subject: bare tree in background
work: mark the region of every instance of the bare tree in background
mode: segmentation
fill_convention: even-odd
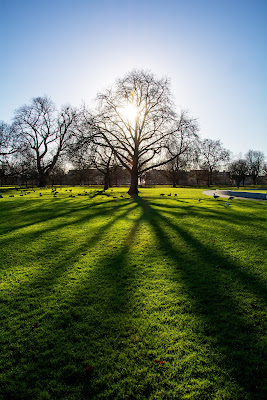
[[[245,157],[246,160],[248,165],[248,172],[251,177],[253,181],[253,184],[256,185],[258,176],[259,176],[262,171],[264,163],[265,157],[264,153],[260,151],[249,150],[246,154]]]
[[[184,130],[180,129],[186,124],[197,126],[194,119],[183,121],[185,117],[183,112],[179,117],[175,114],[171,97],[168,78],[157,79],[152,73],[141,70],[134,70],[123,78],[118,80],[114,89],[109,89],[98,95],[98,111],[94,118],[89,120],[96,136],[102,137],[122,166],[128,170],[131,176],[131,184],[128,192],[131,196],[138,195],[138,180],[140,176],[150,169],[159,167],[174,159],[179,154],[174,151],[168,153],[169,145],[172,140],[178,143],[184,134]]]
[[[46,186],[47,178],[57,162],[60,155],[66,148],[70,137],[73,133],[75,122],[76,112],[70,107],[63,107],[60,112],[56,112],[54,103],[48,97],[38,97],[33,99],[30,104],[22,107],[15,112],[14,122],[12,127],[16,133],[22,140],[24,149],[27,149],[33,153],[35,159],[35,163],[39,178],[39,187]]]
[[[15,134],[14,131],[11,126],[7,124],[3,121],[0,121],[0,156],[7,156],[15,153],[17,150],[18,139]]]
[[[13,156],[17,151],[19,141],[10,125],[6,124],[4,121],[0,121],[0,185],[5,184],[7,178],[11,176],[13,172],[13,168],[11,168],[10,162]]]
[[[224,148],[219,140],[204,139],[200,144],[200,164],[203,169],[207,169],[208,173],[208,186],[213,184],[213,171],[218,168],[223,164],[229,161],[230,157],[230,152]]]
[[[167,152],[167,157],[172,156],[176,154],[175,158],[168,162],[165,167],[163,173],[168,179],[172,181],[173,187],[176,187],[183,176],[188,167],[192,165],[196,160],[196,154],[198,150],[198,146],[197,146],[199,139],[197,134],[198,126],[195,120],[190,118],[187,111],[182,111],[181,116],[179,121],[180,125],[178,129],[181,133],[178,142],[176,137],[170,138],[168,145]]]
[[[103,173],[104,181],[104,190],[107,190],[111,185],[111,176],[117,165],[115,156],[113,151],[109,146],[105,145],[100,145],[96,146],[95,151],[93,162],[92,166],[93,165],[102,175]]]
[[[77,176],[79,180],[79,184],[84,184],[86,181],[89,182],[89,171],[92,166],[93,162],[94,156],[95,151],[93,143],[89,142],[81,142],[77,140],[78,135],[68,147],[67,154],[66,158],[77,171]]]
[[[239,159],[237,160],[232,162],[229,166],[230,177],[235,180],[237,187],[239,187],[242,181],[244,187],[244,185],[246,176],[247,176],[248,172],[248,164],[246,160],[244,159]]]

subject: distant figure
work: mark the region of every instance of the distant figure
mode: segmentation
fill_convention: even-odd
[[[39,196],[42,196],[42,193],[39,193]]]
[[[171,192],[170,194],[167,195],[170,196],[171,196]]]
[[[226,202],[226,205],[228,206],[232,205],[230,203]]]
[[[229,200],[233,200],[234,198],[235,197],[231,196],[227,199]]]
[[[161,192],[160,196],[164,196],[163,192],[162,194]]]
[[[198,198],[198,202],[202,201],[200,200],[202,199]]]
[[[214,193],[213,195],[214,199],[216,199],[220,197]]]
[[[175,192],[174,196],[177,197],[177,194]]]

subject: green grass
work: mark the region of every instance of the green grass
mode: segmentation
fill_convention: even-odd
[[[95,189],[73,188],[74,199],[64,187],[54,199],[50,189],[40,190],[21,196],[13,189],[0,189],[4,197],[0,201],[1,330],[0,399],[82,399],[171,399],[209,399],[250,400],[266,398],[266,260],[266,202],[234,200],[229,208],[223,199],[216,200],[202,194],[202,189],[141,189],[138,200],[129,199],[126,188],[114,189],[109,197]]]

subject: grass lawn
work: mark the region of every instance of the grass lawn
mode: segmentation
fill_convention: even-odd
[[[139,198],[134,201],[127,194],[126,187],[106,191],[109,196],[95,190],[82,188],[62,188],[55,199],[48,188],[24,195],[13,189],[0,189],[4,197],[0,199],[1,332],[0,399],[8,400],[19,399],[102,399],[154,400],[165,399],[209,399],[250,400],[267,398],[266,378],[266,259],[267,247],[266,202],[234,199],[229,207],[225,204],[227,199],[215,199],[202,194],[202,189],[174,189],[163,188],[141,189]]]

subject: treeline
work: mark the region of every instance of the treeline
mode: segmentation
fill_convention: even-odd
[[[169,82],[166,78],[157,79],[152,73],[141,70],[133,70],[120,80],[111,88],[98,95],[95,109],[91,110],[85,106],[79,109],[69,106],[57,110],[53,102],[47,96],[34,98],[30,103],[16,110],[12,124],[0,123],[0,173],[1,185],[8,181],[32,182],[41,187],[67,176],[67,169],[73,169],[81,173],[97,171],[106,189],[111,185],[115,172],[124,171],[128,177],[130,195],[138,195],[138,186],[148,175],[149,171],[157,171],[175,186],[180,184],[182,174],[191,170],[198,171],[205,171],[208,186],[214,184],[214,171],[222,169],[229,172],[229,176],[239,187],[249,175],[255,185],[259,176],[267,174],[267,169],[264,154],[259,151],[249,150],[243,159],[231,160],[230,151],[224,148],[220,141],[200,138],[198,122],[185,110],[177,111],[172,101]]]

